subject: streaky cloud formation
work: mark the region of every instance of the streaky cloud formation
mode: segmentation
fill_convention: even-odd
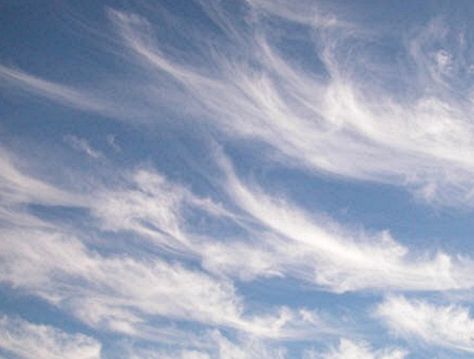
[[[453,258],[441,252],[431,259],[424,254],[416,256],[408,252],[407,248],[393,240],[387,231],[378,234],[352,233],[327,217],[320,218],[319,222],[313,220],[303,211],[278,198],[272,198],[258,189],[251,189],[242,184],[233,172],[232,168],[224,161],[228,178],[227,189],[238,205],[255,219],[285,241],[272,240],[276,255],[281,257],[274,262],[282,261],[282,267],[291,268],[304,275],[306,279],[337,291],[368,289],[430,290],[469,289],[473,284],[470,279],[473,269],[471,260],[466,258]],[[266,248],[272,248],[271,241]],[[268,253],[261,258],[268,257]]]
[[[301,6],[291,6],[282,2],[248,1],[248,11],[254,15],[246,30],[239,33],[230,15],[212,3],[202,5],[232,42],[236,41],[239,46],[235,54],[211,52],[208,68],[198,68],[195,64],[167,57],[152,36],[153,26],[144,18],[135,14],[109,9],[108,14],[127,47],[135,53],[134,60],[146,70],[152,68],[166,74],[180,85],[182,90],[173,92],[176,99],[166,99],[171,103],[187,103],[189,113],[205,118],[218,126],[226,135],[261,141],[284,156],[283,162],[293,159],[306,169],[357,179],[389,183],[407,187],[425,200],[443,203],[471,203],[473,188],[471,180],[474,164],[471,159],[474,128],[466,119],[472,115],[468,106],[470,99],[454,97],[463,60],[462,32],[453,46],[458,58],[444,48],[432,51],[433,44],[449,32],[441,20],[430,23],[406,44],[407,68],[419,68],[411,87],[415,99],[408,102],[400,95],[385,91],[375,84],[373,88],[358,88],[356,74],[362,60],[366,69],[374,71],[373,76],[384,76],[378,69],[384,65],[375,63],[367,53],[356,53],[360,58],[351,65],[347,58],[351,41],[366,42],[369,49],[375,35],[358,25],[324,12],[312,3]],[[130,114],[150,116],[161,103],[159,98],[149,99],[148,108],[124,110],[121,103],[119,111],[109,113],[116,105],[87,96],[84,92],[51,82],[2,65],[0,74],[8,82],[25,90],[72,107],[120,118],[130,118]],[[314,35],[309,45],[317,52],[324,71],[308,73],[289,59],[283,57],[273,43],[274,39],[263,31],[266,15],[275,16],[285,21],[301,25]],[[169,90],[170,83],[157,75],[157,83],[146,84],[151,88]],[[202,42],[200,52],[209,52],[208,44]],[[401,77],[408,70],[397,67]],[[232,59],[238,54],[243,60]]]
[[[0,347],[17,358],[31,359],[35,358],[54,359],[68,358],[81,359],[101,359],[101,347],[100,343],[93,339],[82,334],[74,334],[66,333],[58,329],[51,326],[45,325],[34,324],[19,318],[14,318],[4,315],[0,316]]]
[[[263,315],[246,314],[242,298],[237,294],[231,281],[213,276],[159,259],[141,260],[119,256],[105,257],[89,249],[71,233],[53,224],[37,220],[23,223],[9,222],[1,230],[1,281],[38,296],[58,307],[68,311],[88,325],[134,336],[153,337],[154,327],[147,325],[146,316],[153,315],[231,328],[258,336],[274,338],[305,338],[317,329],[314,324],[323,325],[309,311],[281,308],[275,313],[268,312]],[[138,223],[148,223],[155,228],[151,234],[164,234],[166,239],[174,241],[185,235],[180,235],[178,206],[182,197],[188,197],[188,202],[202,206],[208,211],[219,214],[221,210],[210,202],[195,197],[184,189],[169,184],[157,174],[141,170],[133,176],[143,191],[119,192],[105,192],[100,196],[92,194],[100,202],[95,202],[84,195],[68,197],[81,199],[74,205],[84,207],[102,202],[103,207],[91,207],[92,212],[109,221],[104,223],[105,228],[118,230],[134,230],[146,236],[150,234],[142,229]],[[62,193],[59,189],[32,178],[12,167],[11,172],[25,183],[34,183],[37,188],[47,188],[53,193]],[[132,210],[108,204],[105,196],[115,201],[121,197],[120,203],[132,205]],[[20,207],[13,207],[14,216],[23,215],[33,219]],[[104,208],[118,210],[118,214],[103,213]],[[61,198],[51,204],[75,204],[64,202]],[[134,215],[130,225],[126,223],[130,213]],[[156,211],[158,202],[164,212]],[[139,196],[152,194],[151,198]],[[110,222],[113,218],[117,218],[117,222]]]
[[[399,349],[393,349],[373,350],[367,343],[361,342],[355,342],[345,339],[341,339],[338,347],[331,350],[325,353],[319,354],[313,351],[309,351],[305,354],[304,359],[402,359],[406,357],[407,353],[406,351]]]
[[[470,180],[474,168],[471,157],[474,130],[471,123],[467,120],[472,114],[462,100],[451,95],[451,78],[442,74],[448,71],[452,55],[446,50],[440,50],[434,55],[425,52],[439,33],[445,33],[438,21],[430,24],[406,45],[407,63],[427,69],[412,88],[415,96],[410,102],[377,86],[359,88],[355,74],[359,66],[364,66],[365,71],[374,70],[373,76],[384,76],[367,53],[357,53],[358,60],[350,62],[351,41],[370,43],[375,35],[356,25],[332,15],[318,15],[318,5],[311,3],[300,7],[280,2],[274,3],[250,1],[247,10],[254,15],[241,33],[236,33],[236,26],[230,14],[220,10],[216,25],[222,27],[232,44],[236,37],[245,40],[237,42],[237,51],[223,54],[212,50],[207,68],[201,68],[189,61],[167,57],[152,36],[152,26],[146,19],[134,14],[110,10],[110,18],[117,27],[125,45],[135,52],[137,62],[147,69],[152,67],[178,82],[183,89],[181,102],[197,100],[199,104],[196,110],[231,137],[236,136],[264,142],[287,158],[283,163],[293,159],[298,161],[303,167],[334,175],[406,186],[424,199],[449,203],[458,202],[470,204],[473,186]],[[264,32],[266,14],[277,16],[285,21],[305,26],[310,33],[314,34],[312,46],[323,66],[325,74],[306,72],[280,54],[273,42],[277,40]],[[203,53],[209,50],[205,41],[199,50]],[[434,86],[441,91],[429,91]],[[405,69],[398,69],[402,76]],[[195,40],[191,34],[188,41]],[[218,6],[212,3],[209,8]]]
[[[438,305],[419,299],[408,299],[402,296],[391,296],[377,306],[376,314],[395,334],[412,340],[416,338],[421,340],[427,343],[463,351],[474,352],[474,321],[468,308],[460,305]]]
[[[145,325],[144,332],[147,332],[146,315],[161,316],[233,328],[259,336],[270,337],[306,337],[311,329],[305,325],[308,316],[303,312],[299,313],[283,308],[277,313],[264,316],[251,316],[245,315],[242,299],[238,296],[230,281],[216,279],[203,273],[158,260],[145,262],[127,258],[103,257],[86,249],[82,243],[60,233],[22,230],[8,231],[2,231],[1,278],[2,282],[9,283],[15,288],[23,289],[71,312],[82,321],[94,327],[140,336],[141,326]]]
[[[236,342],[231,341],[225,337],[218,331],[209,332],[204,342],[208,342],[209,346],[214,349],[208,350],[194,350],[190,349],[177,352],[168,352],[148,350],[143,350],[136,352],[132,352],[130,359],[136,359],[140,358],[149,359],[166,359],[170,358],[195,359],[211,359],[215,358],[238,359],[268,359],[272,358],[279,359],[283,359],[287,357],[285,349],[275,347],[270,344],[254,338],[242,338]]]
[[[312,334],[335,334],[339,331],[310,311],[285,308],[273,313],[252,315],[246,313],[243,298],[237,293],[230,279],[236,275],[246,280],[261,276],[291,276],[339,292],[367,289],[438,290],[469,288],[469,267],[464,268],[467,278],[456,278],[457,273],[463,270],[460,262],[452,269],[450,256],[444,255],[440,266],[437,261],[406,263],[407,249],[399,245],[386,233],[373,237],[354,236],[338,224],[326,218],[324,225],[312,221],[304,211],[276,198],[272,198],[258,189],[250,189],[239,180],[225,156],[216,154],[225,175],[225,187],[236,206],[240,207],[247,215],[234,214],[211,200],[197,196],[182,186],[172,184],[157,172],[143,169],[131,174],[123,189],[109,189],[89,194],[73,195],[26,175],[11,165],[10,176],[24,183],[33,183],[35,188],[45,188],[54,195],[47,199],[28,199],[33,202],[79,206],[88,209],[98,219],[100,228],[112,232],[132,231],[182,256],[202,259],[205,268],[216,274],[228,274],[227,278],[213,276],[156,258],[148,260],[101,255],[88,249],[82,241],[54,225],[39,220],[26,222],[21,227],[14,221],[2,229],[1,256],[1,281],[35,295],[70,313],[91,327],[152,340],[156,337],[173,343],[189,334],[148,323],[147,316],[151,315],[234,329],[252,336],[277,339],[310,338]],[[194,236],[186,224],[187,220],[183,214],[186,207],[197,208],[218,218],[239,218],[248,222],[246,228],[261,241],[224,243]],[[11,206],[27,199],[32,186],[17,186],[20,195],[13,195],[9,206],[18,214],[29,215],[20,207]],[[362,349],[341,344],[341,352]]]
[[[5,81],[4,86],[8,85],[16,87],[28,93],[41,97],[46,98],[63,105],[68,106],[82,110],[100,113],[110,113],[110,106],[85,93],[85,91],[77,90],[64,85],[58,84],[32,75],[18,69],[8,67],[0,64],[0,77]]]
[[[264,0],[105,1],[76,4],[67,0],[30,8],[28,4],[4,4],[0,13],[1,54],[0,68],[0,356],[8,358],[52,358],[319,359],[471,358],[474,326],[469,302],[474,288],[474,257],[471,240],[474,186],[473,59],[472,4],[440,5],[434,1],[401,3]]]
[[[91,146],[86,140],[73,135],[68,135],[64,137],[64,141],[68,144],[74,149],[80,152],[82,152],[88,156],[94,159],[98,159],[102,157],[102,154]]]

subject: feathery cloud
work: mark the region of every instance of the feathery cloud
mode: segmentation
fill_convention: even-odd
[[[86,139],[77,137],[77,136],[72,135],[68,135],[64,137],[64,141],[74,149],[77,151],[85,153],[88,156],[94,159],[98,159],[104,156],[103,155],[103,154],[91,146]]]
[[[37,358],[48,359],[61,359],[65,358],[84,359],[101,359],[101,344],[94,339],[82,334],[74,334],[66,333],[52,326],[35,324],[29,322],[22,319],[2,315],[0,318],[0,348],[17,357],[25,359],[33,359]]]
[[[414,95],[408,102],[402,94],[385,89],[379,84],[393,81],[391,72],[384,73],[379,70],[389,65],[376,63],[369,51],[374,48],[374,33],[319,9],[317,5],[307,3],[296,5],[283,2],[249,1],[247,12],[253,16],[238,33],[232,17],[216,5],[206,6],[216,23],[236,46],[234,51],[226,48],[225,54],[207,50],[205,41],[199,49],[203,53],[210,52],[212,56],[206,57],[206,66],[197,66],[191,59],[177,58],[165,53],[152,35],[155,30],[147,20],[135,14],[110,10],[109,15],[125,44],[135,55],[135,61],[146,69],[156,69],[156,75],[166,74],[169,78],[160,79],[160,83],[178,83],[183,90],[179,95],[182,102],[195,103],[192,113],[216,125],[226,136],[261,141],[284,156],[282,162],[292,166],[296,163],[307,169],[360,180],[366,180],[405,186],[424,199],[449,203],[471,203],[474,185],[471,179],[474,167],[470,154],[473,150],[474,127],[467,119],[472,116],[468,101],[451,95],[457,83],[438,74],[447,72],[454,55],[446,49],[438,49],[433,64],[431,48],[436,41],[444,41],[438,23],[429,24],[409,43],[404,45],[404,67],[393,68],[401,82],[409,78],[416,82],[410,86]],[[280,54],[275,43],[279,40],[266,33],[264,23],[268,15],[304,26],[315,35],[306,40],[306,45],[315,51],[314,59],[322,65],[318,70],[305,70],[291,59]],[[360,66],[374,78],[380,78],[379,83],[365,82],[363,88],[357,76]],[[412,65],[429,69],[415,78],[408,72]],[[354,49],[353,42],[368,45]],[[193,42],[193,35],[189,34],[189,41]]]
[[[11,68],[0,64],[0,77],[4,80],[6,85],[14,86],[26,92],[40,97],[45,98],[60,104],[81,110],[94,112],[104,114],[110,114],[110,106],[87,94],[83,91],[42,79],[17,69]]]
[[[325,353],[319,353],[312,351],[307,351],[305,354],[304,359],[405,359],[407,352],[399,348],[389,349],[373,350],[366,342],[354,342],[347,339],[341,339],[338,347],[332,349]]]
[[[422,299],[408,299],[402,296],[389,296],[377,308],[375,313],[393,332],[393,333],[410,341],[421,340],[426,343],[467,352],[474,352],[474,320],[471,316],[469,309],[465,307],[457,305],[436,305]]]

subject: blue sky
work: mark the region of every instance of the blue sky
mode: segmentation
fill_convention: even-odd
[[[401,2],[356,1],[212,0],[180,1],[0,1],[0,358],[105,358],[260,359],[271,358],[335,359],[470,358],[474,352],[474,316],[471,312],[474,284],[473,223],[474,189],[474,63],[472,22],[474,6],[471,2],[423,1]]]

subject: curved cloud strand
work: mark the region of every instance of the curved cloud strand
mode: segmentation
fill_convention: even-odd
[[[354,358],[472,357],[473,319],[465,298],[471,298],[474,284],[474,256],[471,243],[474,184],[473,39],[470,19],[474,9],[470,4],[434,6],[435,2],[342,2],[267,0],[136,1],[80,3],[66,0],[32,8],[12,3],[0,6],[2,53],[0,68],[0,313],[0,356],[17,358],[261,358]]]
[[[382,76],[381,82],[394,80],[390,78],[384,79],[380,70],[385,64],[376,64],[367,53],[356,53],[360,58],[347,58],[352,42],[360,43],[370,50],[375,35],[360,27],[338,19],[331,14],[319,15],[315,7],[296,13],[289,11],[293,7],[283,2],[272,3],[251,1],[247,11],[256,14],[239,35],[247,42],[237,41],[232,18],[223,11],[219,12],[218,23],[236,45],[236,51],[226,49],[224,54],[207,49],[205,41],[199,51],[213,54],[205,68],[195,65],[192,61],[167,55],[152,36],[154,28],[147,20],[136,15],[111,10],[109,14],[125,43],[135,54],[136,60],[143,66],[168,75],[168,80],[160,78],[160,82],[175,81],[182,86],[181,102],[198,101],[199,113],[229,136],[236,136],[264,142],[289,159],[296,159],[303,167],[352,178],[407,186],[425,199],[442,201],[446,203],[470,203],[473,189],[472,177],[474,165],[471,155],[474,149],[474,128],[470,120],[472,113],[469,98],[453,96],[455,81],[449,81],[454,63],[453,54],[441,48],[435,54],[426,50],[434,41],[443,41],[440,22],[429,24],[405,46],[406,69],[400,67],[400,77],[406,76],[416,83],[410,85],[415,96],[408,101],[400,94],[390,92],[369,81],[361,87],[355,74],[363,62],[368,77]],[[314,50],[316,60],[322,63],[318,73],[305,70],[294,61],[280,54],[271,36],[264,31],[264,19],[268,13],[286,21],[302,24],[313,36],[306,40],[306,45]],[[420,66],[417,77],[406,73],[410,67]]]
[[[425,342],[443,347],[452,348],[463,351],[474,352],[474,321],[467,307],[456,305],[439,305],[433,304],[424,300],[414,299],[408,299],[402,296],[390,296],[376,308],[376,314],[395,334],[410,340],[420,339]]]
[[[54,359],[67,358],[84,359],[101,359],[101,347],[100,343],[93,339],[82,334],[69,334],[51,326],[34,324],[19,318],[15,318],[4,315],[0,317],[0,347],[9,353],[23,359],[35,358]]]

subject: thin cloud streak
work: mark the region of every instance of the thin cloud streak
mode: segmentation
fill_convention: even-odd
[[[305,338],[312,332],[310,314],[283,308],[276,313],[261,315],[249,315],[245,313],[243,300],[237,293],[230,281],[213,277],[197,270],[192,270],[178,264],[171,264],[159,259],[145,261],[132,258],[106,257],[90,251],[79,241],[66,234],[34,230],[1,230],[1,281],[40,297],[59,307],[68,311],[90,326],[134,336],[140,336],[142,326],[147,333],[147,316],[160,316],[201,323],[206,325],[228,327],[258,336],[274,338]]]
[[[90,145],[86,139],[77,137],[77,136],[72,135],[68,135],[64,137],[64,141],[77,151],[82,152],[88,156],[94,159],[98,159],[103,157],[103,154],[99,151],[95,149]]]
[[[470,155],[473,151],[474,127],[467,119],[473,114],[462,101],[450,95],[450,89],[440,86],[438,77],[431,71],[411,87],[416,89],[438,87],[435,91],[417,93],[409,103],[400,96],[368,83],[361,89],[354,74],[363,58],[367,71],[381,67],[365,53],[351,65],[343,48],[353,40],[370,42],[372,34],[359,26],[338,19],[330,14],[310,16],[312,20],[301,19],[288,9],[295,8],[284,2],[271,4],[251,1],[248,12],[257,11],[245,32],[239,34],[247,42],[237,41],[240,62],[233,58],[233,52],[222,54],[211,51],[207,67],[197,67],[189,60],[167,56],[152,36],[153,26],[145,19],[133,14],[110,10],[109,15],[127,47],[135,53],[135,61],[146,69],[155,68],[157,72],[166,74],[183,88],[179,101],[198,100],[194,113],[200,113],[230,137],[240,137],[264,142],[281,153],[285,158],[282,163],[290,164],[290,159],[295,159],[305,168],[333,175],[405,186],[424,199],[446,203],[470,203],[473,191],[472,177],[474,165]],[[306,44],[313,47],[323,67],[320,73],[308,72],[282,56],[272,43],[271,36],[265,36],[259,13],[267,10],[285,21],[303,23],[315,36]],[[407,45],[406,55],[412,63],[426,62],[431,55],[422,51],[426,44],[436,40],[435,36],[423,35],[423,31],[428,32],[437,25],[429,25]],[[212,9],[218,25],[230,36],[236,37],[232,18],[223,11]],[[445,50],[438,53],[436,67],[447,67],[452,55]],[[297,10],[299,15],[317,12],[317,8],[305,12]],[[373,76],[384,76],[378,72]]]
[[[338,292],[373,289],[410,290],[420,291],[429,290],[440,291],[472,288],[474,284],[471,274],[474,270],[473,262],[468,258],[455,258],[441,252],[431,259],[425,254],[414,255],[405,247],[398,243],[386,232],[371,235],[362,233],[355,234],[329,218],[313,219],[301,209],[290,204],[279,198],[272,198],[257,187],[252,188],[243,184],[236,176],[232,168],[225,158],[220,159],[227,176],[226,189],[236,204],[275,235],[285,241],[272,241],[271,237],[266,245],[276,257],[272,259],[275,271],[300,274],[303,278],[316,284]],[[267,252],[261,259],[270,257]]]
[[[47,359],[61,359],[65,358],[84,359],[101,359],[101,344],[94,339],[82,334],[70,334],[51,326],[31,323],[22,319],[3,315],[0,318],[0,348],[19,358],[26,359],[34,359],[38,358]]]
[[[391,348],[375,350],[368,344],[364,342],[356,342],[346,339],[341,339],[338,347],[330,349],[330,350],[324,353],[320,353],[310,350],[306,352],[303,359],[404,359],[408,354],[406,351],[398,348]]]
[[[87,208],[102,222],[101,228],[111,231],[134,231],[145,237],[159,238],[170,243],[170,247],[179,248],[176,243],[184,246],[184,254],[196,255],[197,243],[191,243],[182,227],[180,207],[184,205],[198,206],[214,216],[227,213],[211,202],[193,195],[185,189],[169,183],[160,175],[143,170],[139,171],[132,177],[134,190],[122,190],[76,195],[71,195],[21,172],[12,165],[10,175],[2,181],[9,183],[11,177],[36,186],[18,186],[19,195],[13,194],[11,201],[1,208],[10,215],[2,217],[5,222],[0,229],[1,247],[0,282],[42,298],[94,328],[155,340],[165,336],[147,321],[156,316],[174,320],[195,322],[207,326],[228,328],[258,337],[288,340],[293,338],[304,339],[316,333],[332,330],[311,311],[281,307],[259,313],[248,312],[244,299],[237,291],[229,278],[209,274],[197,268],[193,269],[177,261],[171,262],[155,256],[139,259],[129,254],[103,255],[88,248],[83,240],[79,239],[87,234],[44,221],[29,213],[22,205],[35,201],[30,192],[38,188],[47,188],[53,194],[60,193],[72,202],[67,202],[60,196],[49,196],[41,202],[45,205],[64,205]],[[71,199],[79,199],[75,204]]]
[[[24,161],[5,148],[0,147],[0,282],[5,290],[32,296],[104,339],[130,344],[130,358],[291,358],[294,347],[306,359],[368,358],[375,359],[401,359],[410,355],[403,349],[389,345],[390,333],[416,349],[416,341],[444,350],[473,353],[474,321],[467,306],[430,303],[427,291],[445,297],[469,296],[474,286],[474,258],[468,253],[458,255],[424,236],[416,248],[390,231],[410,232],[395,222],[386,230],[349,226],[337,218],[305,209],[296,199],[268,190],[272,183],[250,181],[252,165],[282,169],[344,181],[344,190],[355,191],[354,180],[388,184],[405,189],[432,205],[473,206],[474,178],[473,70],[464,30],[455,29],[441,16],[393,37],[378,27],[349,21],[347,8],[310,1],[246,0],[233,7],[226,2],[197,0],[191,12],[199,17],[184,18],[165,3],[142,8],[137,4],[116,9],[100,8],[116,40],[103,36],[104,63],[117,60],[107,73],[97,73],[100,82],[80,85],[55,83],[16,68],[0,65],[1,92],[23,93],[35,99],[25,113],[47,103],[89,113],[76,132],[69,124],[50,129],[58,131],[60,143],[80,153],[88,162],[68,151],[58,155],[66,166],[48,165],[48,180],[32,174],[41,164]],[[95,339],[66,330],[0,316],[0,346],[21,357],[37,350],[47,358],[88,355],[99,359],[102,345]],[[29,128],[11,132],[22,140],[34,133],[34,124]],[[295,175],[303,195],[312,177]],[[386,298],[368,312],[366,303],[381,296]],[[384,206],[383,199],[369,198],[366,203]],[[470,248],[461,240],[450,247]],[[87,126],[107,116],[96,129]],[[99,67],[82,69],[94,75]],[[198,157],[201,150],[209,150],[204,159]],[[114,128],[112,120],[124,121]],[[278,184],[288,183],[283,175]]]
[[[81,110],[99,113],[100,114],[110,114],[113,106],[99,100],[76,89],[39,78],[17,69],[11,68],[0,64],[0,77],[4,80],[7,85],[16,87],[24,91],[60,104]]]
[[[436,305],[422,299],[408,299],[402,296],[390,296],[377,306],[375,314],[394,334],[414,343],[419,340],[429,344],[461,351],[474,352],[474,321],[467,307],[456,305]]]
[[[216,330],[206,333],[206,337],[202,339],[204,346],[211,348],[206,350],[200,349],[201,350],[191,348],[172,351],[154,350],[131,350],[130,359],[169,359],[173,358],[190,359],[232,359],[236,358],[241,359],[282,359],[287,358],[286,350],[271,342],[263,341],[259,339],[250,337],[239,338],[233,341],[225,337],[221,332]]]
[[[445,33],[450,31],[441,21],[434,21],[423,28],[405,45],[406,66],[397,68],[400,84],[412,79],[409,89],[415,94],[409,102],[401,94],[382,89],[380,84],[393,80],[379,71],[391,65],[375,63],[369,52],[358,53],[358,59],[348,62],[350,42],[367,43],[368,50],[375,35],[360,25],[351,23],[313,4],[303,3],[297,6],[284,2],[248,1],[246,11],[253,16],[244,29],[237,27],[230,16],[215,3],[202,5],[209,15],[237,47],[234,51],[217,52],[208,48],[206,42],[201,42],[200,52],[210,54],[205,67],[198,67],[190,59],[174,58],[163,51],[152,35],[156,29],[145,19],[135,14],[109,9],[108,14],[130,56],[130,61],[137,63],[148,73],[149,83],[132,82],[128,85],[139,93],[144,86],[150,89],[144,96],[144,104],[130,98],[123,103],[101,100],[82,91],[41,79],[21,71],[1,65],[0,75],[10,85],[70,107],[102,114],[118,119],[146,118],[153,123],[153,113],[163,107],[172,112],[178,103],[187,104],[189,116],[205,118],[231,138],[236,137],[263,142],[280,153],[282,163],[293,166],[297,163],[307,170],[355,179],[387,183],[406,187],[417,196],[426,200],[447,204],[470,204],[474,193],[472,152],[474,140],[474,126],[467,119],[472,116],[470,96],[453,96],[464,89],[460,83],[461,67],[466,61],[461,42],[436,49],[434,43],[445,40]],[[264,22],[267,15],[306,27],[313,36],[307,39],[307,46],[312,48],[322,68],[316,70],[308,70],[281,55],[274,43],[275,39],[264,31]],[[362,89],[356,74],[363,61],[367,72],[382,79],[377,83],[367,82]],[[417,68],[416,77],[408,73],[410,66]],[[159,97],[167,90],[173,97]],[[181,90],[173,88],[178,83]]]

